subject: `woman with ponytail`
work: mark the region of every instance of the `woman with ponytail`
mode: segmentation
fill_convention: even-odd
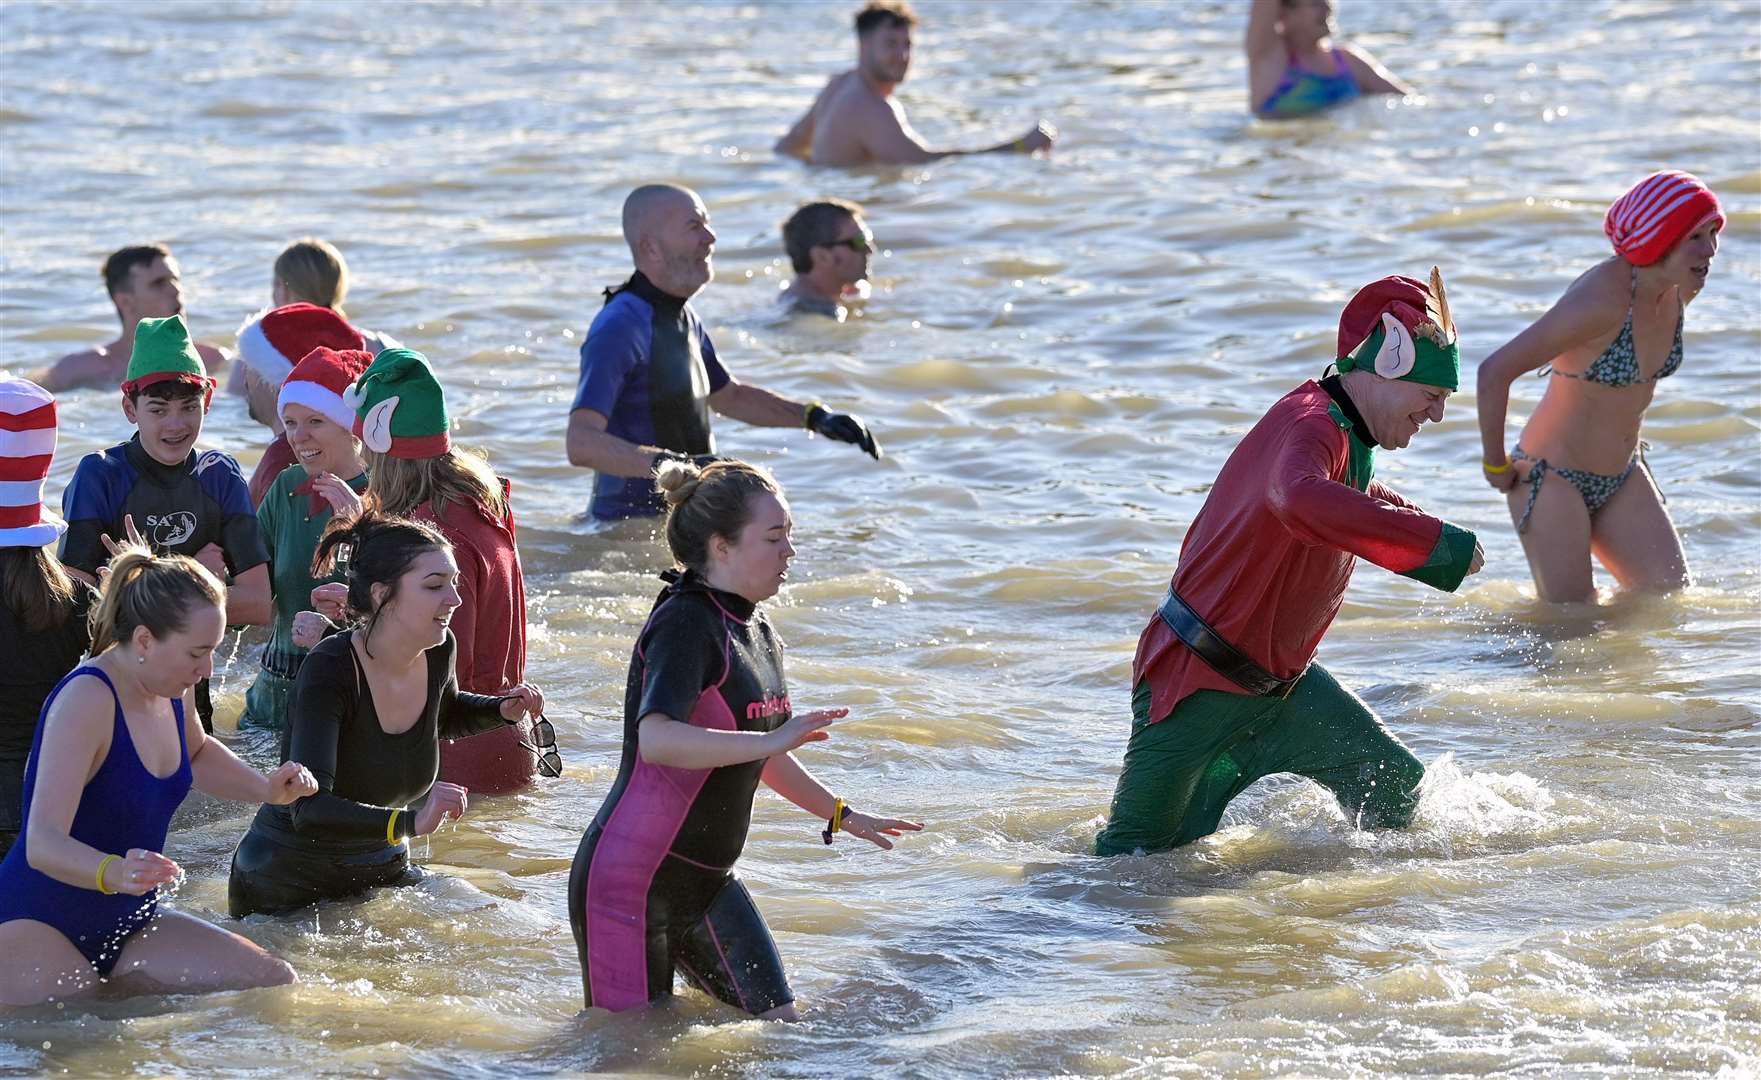
[[[447,539],[429,525],[367,511],[350,522],[333,522],[317,546],[314,576],[329,574],[345,546],[348,552],[346,605],[359,621],[352,630],[326,638],[306,654],[289,697],[281,758],[307,762],[316,778],[317,792],[290,804],[265,804],[235,852],[229,886],[229,907],[235,918],[254,912],[283,914],[322,900],[357,895],[377,886],[412,884],[423,876],[409,861],[407,838],[433,832],[444,820],[465,814],[467,789],[438,779],[441,740],[525,723],[543,712],[543,695],[523,682],[489,696],[459,691],[455,671],[456,641],[449,625],[460,606],[459,569]]]
[[[59,681],[44,704],[24,780],[24,832],[0,866],[0,1004],[21,1005],[64,999],[111,980],[131,989],[191,992],[285,984],[295,980],[291,968],[250,941],[187,914],[160,908],[158,890],[182,879],[179,866],[161,853],[172,816],[192,786],[222,799],[286,803],[317,790],[310,772],[292,761],[264,777],[203,731],[194,708],[193,687],[212,673],[212,655],[224,632],[225,588],[209,571],[187,556],[155,556],[134,537],[114,557],[90,623],[93,658]]]
[[[800,744],[828,739],[827,725],[848,713],[842,708],[794,714],[782,666],[782,645],[758,605],[778,593],[794,555],[790,510],[774,478],[744,461],[718,461],[700,470],[693,462],[663,462],[656,481],[668,505],[664,534],[678,568],[662,575],[666,583],[634,648],[626,693],[624,747],[618,777],[575,853],[568,898],[587,1006],[622,1012],[670,996],[675,968],[702,991],[761,1019],[795,1020],[799,1014],[775,941],[733,866],[743,849],[759,782],[826,823],[821,836],[828,845],[840,830],[890,850],[893,838],[922,825],[858,812],[813,777],[792,753]]]

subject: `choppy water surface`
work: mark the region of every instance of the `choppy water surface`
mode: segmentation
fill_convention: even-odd
[[[369,1074],[625,1071],[751,1075],[1749,1075],[1761,1060],[1761,618],[1757,224],[1761,224],[1761,6],[1747,2],[1346,3],[1342,24],[1426,94],[1421,102],[1361,104],[1326,120],[1270,126],[1243,117],[1242,3],[930,3],[906,103],[932,140],[978,145],[1051,116],[1065,135],[1054,159],[988,158],[849,176],[774,160],[767,147],[851,51],[844,5],[10,6],[0,7],[4,365],[24,370],[115,330],[94,269],[114,246],[162,238],[182,255],[197,332],[219,342],[267,299],[270,261],[288,239],[313,231],[340,244],[357,274],[350,313],[437,358],[462,432],[513,479],[533,610],[531,675],[549,691],[570,768],[525,796],[489,801],[431,845],[431,883],[282,921],[231,923],[299,968],[296,989],[81,1004],[0,1021],[0,1070],[10,1073]],[[1385,837],[1353,832],[1318,787],[1271,780],[1247,794],[1214,837],[1171,855],[1098,861],[1085,853],[1107,804],[1126,733],[1130,652],[1223,455],[1269,403],[1327,360],[1339,307],[1367,279],[1445,267],[1471,363],[1509,339],[1603,253],[1601,209],[1632,180],[1662,165],[1694,170],[1722,192],[1732,215],[1712,281],[1689,315],[1683,373],[1661,385],[1646,436],[1700,584],[1683,595],[1569,613],[1539,608],[1502,502],[1479,479],[1471,392],[1382,475],[1485,539],[1488,571],[1452,597],[1365,566],[1321,657],[1433,765],[1417,828]],[[772,616],[789,642],[795,701],[854,711],[806,761],[855,804],[921,817],[930,829],[887,855],[848,840],[825,849],[813,820],[765,795],[744,865],[811,1013],[798,1027],[742,1022],[694,992],[656,1013],[583,1017],[564,903],[568,858],[614,774],[627,650],[655,590],[661,549],[644,528],[595,529],[578,520],[590,478],[562,461],[578,344],[606,286],[628,272],[616,212],[632,184],[663,177],[701,190],[721,235],[718,280],[697,302],[738,376],[866,414],[890,451],[883,464],[799,434],[720,425],[723,448],[772,464],[793,495],[802,557]],[[778,322],[768,305],[784,273],[776,227],[799,200],[824,192],[861,200],[886,250],[867,311],[849,326]],[[228,858],[251,809],[196,799],[168,848],[192,873],[175,903],[220,919]],[[122,437],[113,391],[69,395],[55,490],[83,453]],[[209,442],[254,453],[260,439],[232,400],[210,421]],[[221,699],[237,709],[249,676],[248,643],[226,673]],[[1543,383],[1525,379],[1512,411],[1526,414]]]

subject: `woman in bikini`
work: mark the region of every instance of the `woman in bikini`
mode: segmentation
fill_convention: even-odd
[[[1704,288],[1725,219],[1717,197],[1691,174],[1667,170],[1644,179],[1609,208],[1603,225],[1616,253],[1579,277],[1547,314],[1481,363],[1478,374],[1478,404],[1486,480],[1506,495],[1542,600],[1577,603],[1594,599],[1591,555],[1625,588],[1668,591],[1691,583],[1681,542],[1643,457],[1639,429],[1658,382],[1680,367],[1685,306]],[[1538,368],[1550,379],[1514,450],[1505,453],[1505,423],[1511,385],[1518,376]]]
[[[1311,115],[1366,94],[1408,94],[1412,90],[1393,76],[1363,49],[1334,41],[1335,26],[1333,0],[1254,0],[1244,43],[1249,65],[1250,109],[1261,119],[1280,119]]]

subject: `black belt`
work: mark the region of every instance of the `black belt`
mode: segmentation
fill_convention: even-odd
[[[1259,696],[1288,697],[1305,672],[1301,671],[1289,679],[1280,679],[1264,669],[1217,633],[1170,588],[1158,611],[1158,615],[1184,644],[1219,673],[1249,693]]]

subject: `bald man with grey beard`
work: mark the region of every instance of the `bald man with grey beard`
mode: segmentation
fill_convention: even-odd
[[[711,457],[716,453],[710,415],[712,411],[761,427],[799,427],[854,445],[879,460],[882,450],[860,419],[734,380],[718,358],[712,340],[689,302],[713,277],[714,234],[704,202],[691,189],[669,184],[649,184],[634,189],[623,204],[622,227],[636,270],[624,284],[605,291],[605,305],[593,321],[580,351],[580,377],[565,436],[569,463],[597,472],[589,512],[598,519],[614,519],[659,514],[663,506],[653,482],[654,472],[664,460]]]

